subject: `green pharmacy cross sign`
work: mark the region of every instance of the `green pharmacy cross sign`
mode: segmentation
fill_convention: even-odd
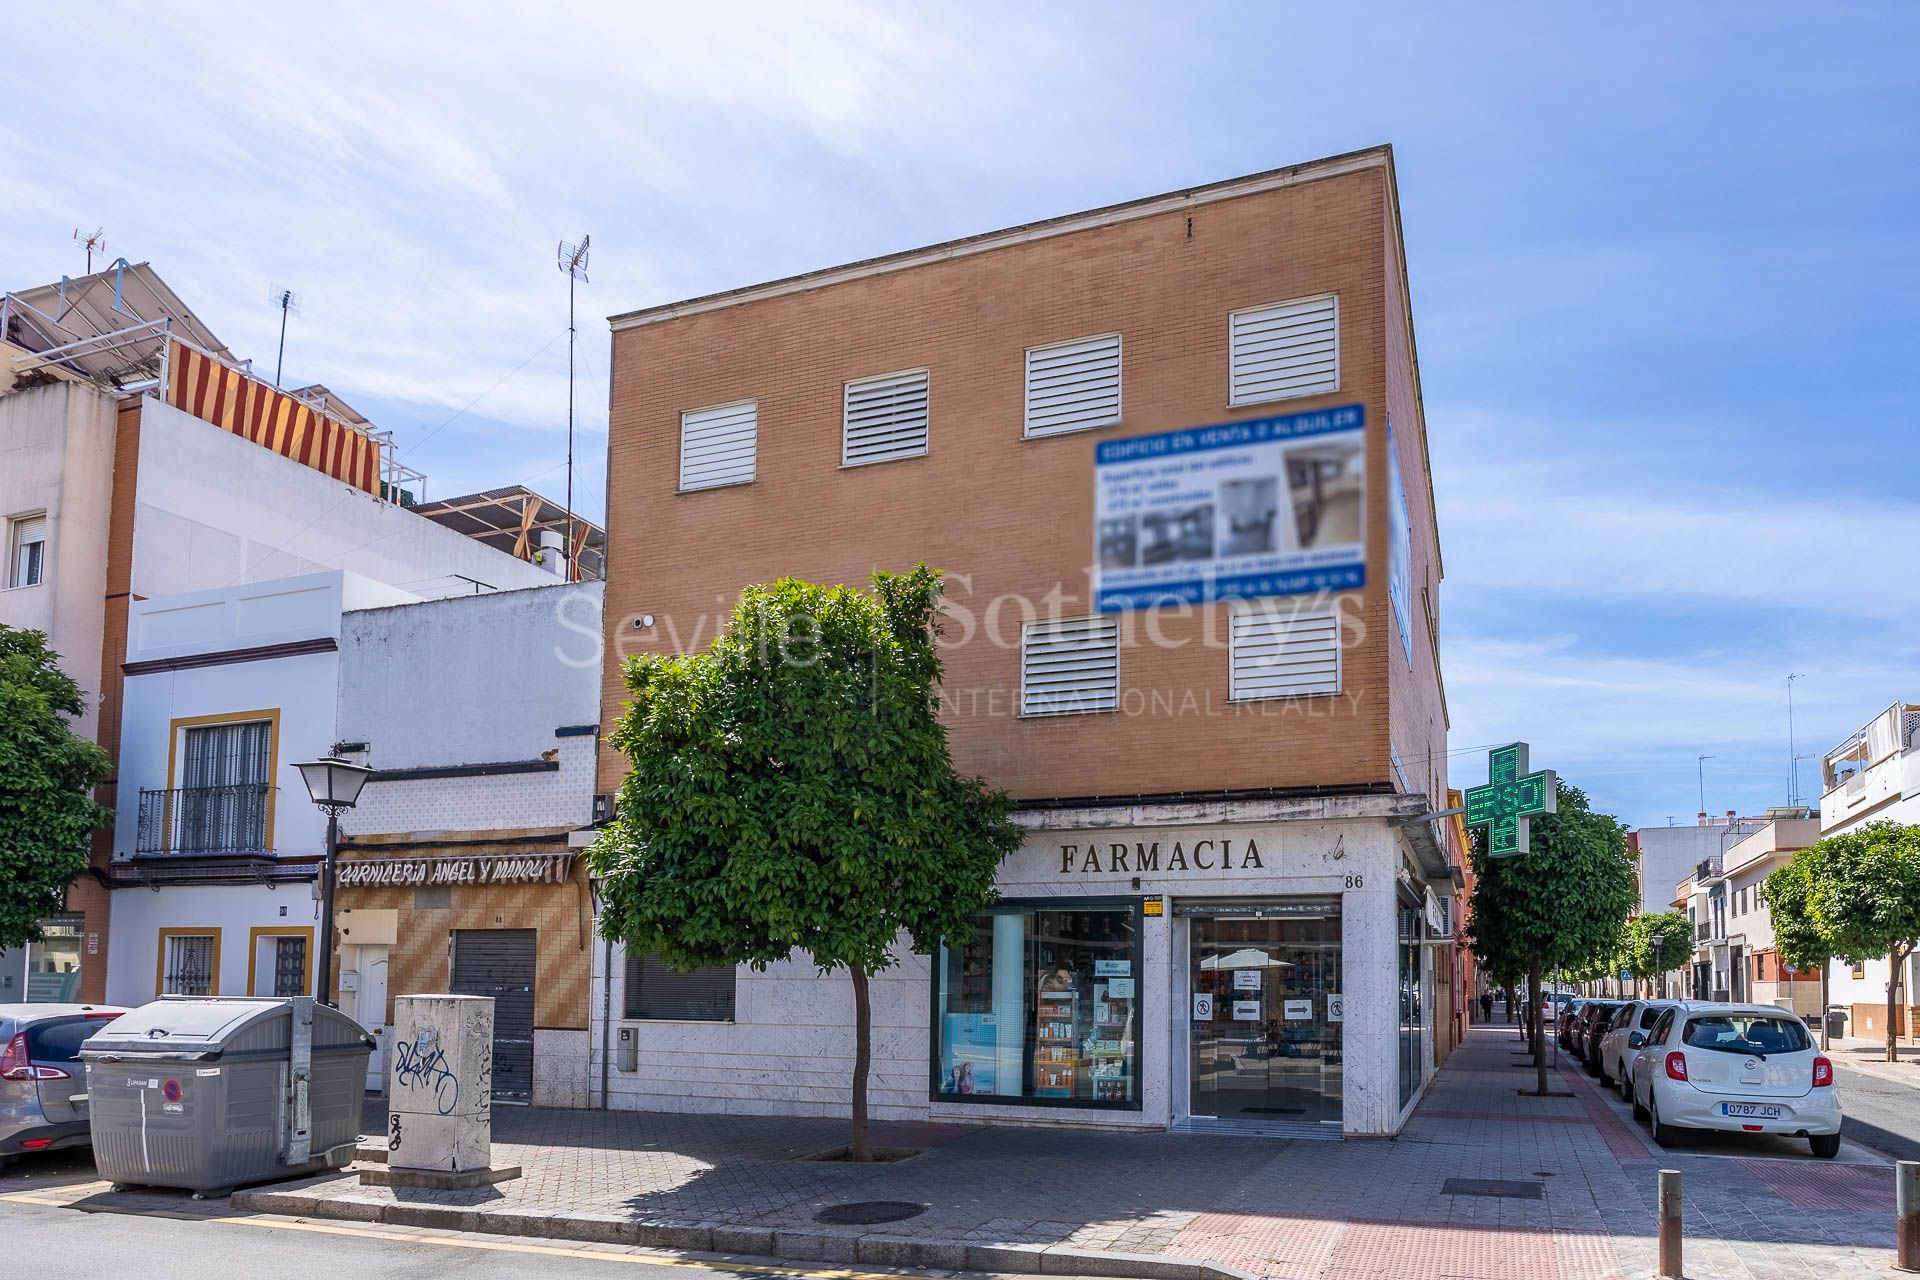
[[[1529,853],[1529,817],[1556,811],[1556,777],[1552,770],[1529,772],[1528,743],[1518,742],[1494,749],[1489,756],[1489,783],[1465,791],[1465,823],[1470,826],[1485,826],[1488,830],[1487,856],[1496,859]]]

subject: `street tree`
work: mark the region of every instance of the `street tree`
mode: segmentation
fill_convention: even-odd
[[[1537,1096],[1547,1095],[1546,1048],[1539,1017],[1544,973],[1554,968],[1587,966],[1609,954],[1636,900],[1634,870],[1621,824],[1611,816],[1593,812],[1584,791],[1563,781],[1558,784],[1556,811],[1532,818],[1530,853],[1497,859],[1486,856],[1484,839],[1476,831],[1471,854],[1476,880],[1466,933],[1478,959],[1496,971],[1527,974]]]
[[[1692,926],[1683,912],[1671,911],[1635,916],[1627,925],[1624,938],[1621,969],[1629,973],[1636,984],[1648,983],[1650,987],[1660,976],[1685,965],[1692,954]]]
[[[60,670],[43,632],[0,625],[0,949],[19,947],[39,937],[39,921],[63,910],[67,885],[86,868],[90,833],[112,819],[112,811],[94,802],[94,790],[111,772],[106,752],[72,731],[69,720],[84,714],[84,696],[78,685]]]
[[[632,699],[610,740],[633,761],[610,822],[589,856],[605,885],[601,931],[636,952],[656,952],[673,967],[747,964],[758,970],[802,952],[823,973],[845,969],[851,981],[855,1022],[850,1159],[869,1160],[867,1097],[871,1037],[870,978],[897,962],[900,937],[921,954],[964,935],[993,898],[996,868],[1022,841],[1005,794],[955,772],[938,712],[940,575],[922,564],[906,574],[875,573],[872,592],[787,579],[745,590],[724,630],[706,651],[681,657],[641,656],[629,662],[624,676]]]
[[[1890,966],[1886,991],[1885,1060],[1897,1061],[1896,1017],[1905,962],[1920,946],[1920,826],[1881,820],[1822,840],[1796,854],[1788,864],[1770,875],[1762,890],[1775,925],[1777,947],[1783,960],[1797,969],[1826,966],[1834,957],[1855,964],[1884,957]]]

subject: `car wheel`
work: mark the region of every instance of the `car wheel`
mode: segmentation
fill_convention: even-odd
[[[1654,1142],[1661,1147],[1670,1147],[1678,1144],[1682,1133],[1678,1128],[1664,1124],[1660,1119],[1657,1107],[1657,1099],[1649,1095],[1649,1117]]]
[[[1834,1158],[1838,1153],[1840,1146],[1840,1135],[1836,1133],[1827,1135],[1809,1135],[1809,1144],[1813,1156],[1824,1159]]]
[[[1644,1122],[1648,1119],[1649,1113],[1647,1109],[1640,1101],[1638,1093],[1629,1083],[1628,1100],[1631,1105],[1632,1115],[1635,1120]]]

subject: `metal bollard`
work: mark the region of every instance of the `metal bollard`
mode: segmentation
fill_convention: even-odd
[[[1920,1161],[1899,1161],[1896,1167],[1896,1234],[1897,1242],[1896,1267],[1903,1270],[1920,1271]]]
[[[1684,1275],[1682,1257],[1682,1207],[1681,1174],[1675,1170],[1660,1170],[1658,1204],[1659,1208],[1658,1235],[1659,1262],[1657,1276],[1664,1278],[1678,1278]]]

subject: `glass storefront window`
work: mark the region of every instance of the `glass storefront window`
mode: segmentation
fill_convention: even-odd
[[[82,969],[82,943],[83,923],[75,920],[42,921],[42,938],[30,943],[27,950],[27,978],[26,1001],[36,1003],[72,1003],[77,1001]]]
[[[1138,1108],[1140,976],[1138,903],[1128,900],[1000,904],[977,919],[973,935],[957,947],[942,947],[935,969],[932,1090],[936,1099]]]
[[[1399,933],[1399,1097],[1403,1107],[1411,1100],[1423,1078],[1421,1055],[1423,1020],[1422,916],[1417,909],[1402,907],[1398,910]]]

